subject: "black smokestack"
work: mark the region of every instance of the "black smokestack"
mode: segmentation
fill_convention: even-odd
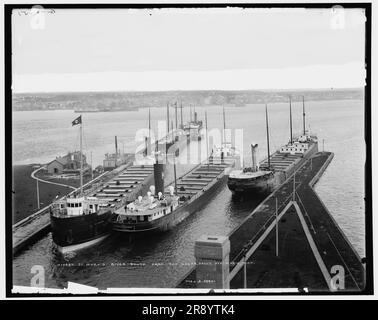
[[[160,191],[163,195],[164,193],[164,165],[163,163],[159,163],[156,158],[156,162],[154,164],[154,172],[155,190],[155,194],[158,194]]]
[[[155,163],[154,166],[154,173],[155,187],[155,191],[157,195],[160,191],[163,195],[164,193],[164,172],[163,174],[164,169],[164,165],[160,163]]]

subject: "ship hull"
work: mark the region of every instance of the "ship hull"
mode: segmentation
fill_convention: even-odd
[[[268,194],[272,192],[277,188],[288,178],[311,157],[319,150],[316,142],[311,147],[306,153],[293,164],[282,171],[277,171],[255,178],[248,179],[229,178],[227,182],[228,187],[232,192],[234,196],[239,196],[247,194],[255,195],[262,194]]]
[[[258,194],[266,194],[272,192],[276,187],[283,179],[280,177],[284,175],[278,172],[274,173],[272,172],[260,177],[252,179],[235,179],[229,177],[227,183],[228,187],[233,194],[234,195],[249,193]]]
[[[215,179],[213,181],[206,190],[198,193],[181,205],[173,212],[157,220],[133,224],[129,223],[121,223],[113,222],[113,229],[114,231],[131,235],[136,234],[140,234],[156,232],[163,232],[172,228],[184,220],[190,215],[198,211],[213,197],[215,193],[221,186],[226,184],[227,180],[227,176],[223,174]]]
[[[95,214],[91,214],[79,216],[65,217],[50,215],[53,240],[57,247],[58,251],[63,253],[78,250],[97,244],[106,238],[111,233],[111,211],[99,215]]]

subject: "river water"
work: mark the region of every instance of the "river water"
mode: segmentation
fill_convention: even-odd
[[[229,190],[224,186],[218,190],[214,197],[199,211],[189,217],[174,229],[164,233],[130,242],[124,237],[112,236],[99,245],[64,257],[55,251],[50,233],[13,259],[13,280],[15,285],[30,285],[32,265],[44,266],[47,287],[64,287],[68,281],[104,288],[111,287],[136,287],[167,288],[174,287],[179,279],[194,265],[194,241],[204,234],[227,235],[258,205],[260,199],[249,199],[242,202],[233,201]],[[335,157],[316,186],[316,190],[360,256],[365,256],[365,234],[364,171],[366,148],[364,138],[364,105],[362,100],[341,100],[306,102],[306,122],[310,130],[319,136],[319,150],[323,149],[334,152]],[[79,115],[71,111],[13,112],[13,164],[44,163],[71,150],[79,149],[79,137],[77,128],[71,126],[71,121]],[[94,166],[101,164],[105,152],[114,152],[114,136],[118,136],[118,149],[133,153],[137,144],[135,134],[137,130],[148,126],[148,109],[130,112],[83,113],[84,137],[84,149],[88,156],[92,151]],[[250,143],[259,143],[258,159],[266,157],[267,150],[266,145],[265,112],[264,105],[252,105],[244,107],[226,107],[226,127],[232,131],[243,129],[243,152],[245,164],[250,164]],[[271,148],[272,152],[289,140],[289,113],[287,104],[277,103],[269,105],[269,124]],[[220,106],[207,107],[209,129],[223,127],[222,110]],[[300,132],[302,125],[301,103],[293,103],[293,132]],[[156,133],[158,120],[165,120],[165,108],[151,108],[152,128]],[[204,120],[204,108],[197,107],[198,117]],[[184,109],[184,122],[189,116],[189,110]],[[187,170],[188,166],[179,168],[179,174]]]

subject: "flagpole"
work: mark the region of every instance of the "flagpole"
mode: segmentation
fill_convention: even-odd
[[[209,172],[209,161],[210,163],[209,155],[208,134],[208,127],[207,114],[207,110],[205,110],[205,118],[206,134],[206,152],[207,158],[208,170]]]

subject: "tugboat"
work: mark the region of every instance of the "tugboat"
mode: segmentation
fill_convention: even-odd
[[[111,230],[110,220],[112,211],[112,206],[106,201],[94,197],[86,196],[83,192],[83,177],[82,144],[82,117],[81,115],[71,123],[73,126],[80,125],[80,151],[81,157],[80,180],[80,186],[79,190],[53,203],[51,208],[50,215],[53,240],[57,246],[58,250],[63,253],[84,248],[98,243],[106,238]]]
[[[269,140],[269,132],[267,104],[265,109],[266,119],[267,140],[268,158],[263,160],[258,167],[256,160],[256,153],[258,144],[251,144],[252,156],[252,167],[247,167],[240,170],[235,170],[230,173],[227,185],[234,195],[240,195],[244,193],[255,194],[266,194],[273,191],[289,177],[309,158],[318,151],[318,146],[317,137],[308,133],[305,126],[305,117],[304,96],[303,99],[303,133],[293,139],[292,130],[291,97],[290,100],[290,141],[272,155],[270,155]]]

